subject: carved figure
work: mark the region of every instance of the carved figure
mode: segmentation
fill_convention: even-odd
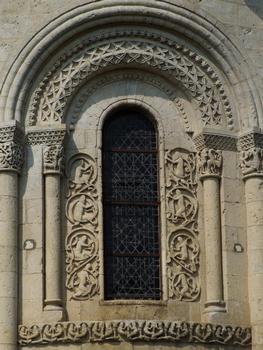
[[[94,250],[94,242],[89,242],[87,236],[84,235],[80,237],[77,237],[76,241],[76,246],[74,250],[75,259],[78,260],[82,260],[89,257]]]
[[[200,175],[219,175],[221,170],[222,164],[222,152],[217,150],[211,149],[204,149],[199,153],[198,162],[198,170]]]
[[[183,237],[179,236],[177,240],[178,240],[178,244],[174,244],[174,242],[172,247],[173,253],[173,257],[175,257],[181,260],[185,260],[184,261],[189,259],[189,254],[188,249],[189,249],[187,240],[189,239],[185,238],[185,240]]]
[[[76,298],[85,296],[93,294],[92,293],[92,289],[96,286],[96,282],[97,282],[93,275],[92,266],[91,264],[87,264],[84,269],[80,271],[77,275],[78,278],[76,283],[77,287],[78,287],[76,292],[74,295]]]
[[[262,171],[263,149],[253,148],[252,148],[244,152],[243,150],[241,153],[241,164],[240,164],[242,171],[243,175],[247,175],[251,173],[256,172],[256,173]]]

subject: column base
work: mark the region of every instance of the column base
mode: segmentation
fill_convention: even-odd
[[[205,308],[204,313],[211,313],[226,312],[226,305],[224,301],[220,300],[215,300],[213,301],[209,301],[205,303]]]
[[[63,304],[62,306],[62,301],[58,299],[51,299],[47,300],[47,298],[44,302],[44,310],[48,311],[52,311],[52,310],[56,311],[56,310],[60,311],[64,309]]]

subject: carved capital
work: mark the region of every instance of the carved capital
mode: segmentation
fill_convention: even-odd
[[[199,176],[201,179],[207,177],[219,177],[221,176],[222,164],[222,151],[218,150],[205,148],[206,149],[204,149],[198,153],[198,170]]]
[[[44,149],[43,154],[44,170],[44,174],[48,174],[53,173],[58,174],[62,174],[63,168],[64,154],[62,145],[52,145],[50,146],[46,146]]]
[[[238,142],[240,153],[240,166],[244,180],[245,179],[252,176],[263,176],[263,134],[257,131],[253,131],[242,135],[239,139],[239,144]]]
[[[23,148],[22,144],[24,139],[23,131],[17,122],[12,122],[3,125],[0,129],[0,171],[11,171],[20,172],[23,164],[24,156]]]
[[[249,176],[263,176],[263,149],[254,147],[250,149],[243,151],[240,152],[240,165],[244,178],[248,177]]]
[[[0,143],[0,171],[13,171],[20,172],[23,164],[24,156],[23,147],[15,142],[11,141],[11,142]]]

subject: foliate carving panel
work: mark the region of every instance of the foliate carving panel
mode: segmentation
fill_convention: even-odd
[[[66,286],[72,293],[72,299],[81,300],[90,299],[99,293],[99,285],[98,281],[99,271],[99,264],[98,251],[99,247],[98,240],[98,217],[97,194],[97,173],[95,161],[89,156],[85,154],[77,154],[70,159],[67,166],[68,172],[68,183],[66,209],[66,216],[68,220],[70,228],[66,238],[66,269],[67,275],[66,282]]]
[[[233,128],[233,119],[230,104],[219,78],[210,65],[196,53],[164,37],[159,37],[155,34],[140,31],[121,31],[121,30],[96,37],[96,36],[76,47],[62,56],[47,74],[34,93],[29,114],[30,125],[34,125],[38,118],[41,123],[60,122],[63,118],[65,108],[69,98],[80,85],[94,73],[110,65],[131,64],[147,65],[156,69],[167,72],[183,85],[183,86],[195,100],[199,108],[203,125],[220,125],[228,123],[229,128]],[[106,39],[108,44],[99,42]]]
[[[213,149],[208,149],[206,148],[204,149],[198,153],[198,172],[200,177],[209,176],[216,176],[220,177],[222,168],[222,151]]]
[[[166,164],[166,211],[168,234],[167,242],[168,246],[167,267],[168,271],[169,297],[176,300],[191,301],[197,300],[200,294],[199,271],[199,258],[200,248],[197,235],[198,235],[197,215],[198,211],[196,169],[196,165],[195,154],[181,149],[174,149],[166,152],[165,158]]]
[[[60,344],[86,342],[96,343],[107,342],[119,342],[123,341],[134,342],[138,341],[161,342],[181,343],[220,344],[241,347],[249,347],[251,344],[251,329],[247,327],[243,327],[227,325],[193,323],[174,321],[144,320],[134,321],[136,320],[122,320],[118,321],[100,321],[62,322],[51,324],[36,324],[28,326],[24,325],[19,326],[18,335],[19,333],[19,344],[23,346],[36,344]]]

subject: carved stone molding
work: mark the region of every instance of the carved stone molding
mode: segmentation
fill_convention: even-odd
[[[22,130],[17,123],[13,122],[12,121],[11,125],[6,125],[0,128],[0,171],[6,170],[20,172],[23,164],[24,158],[24,152],[23,148],[24,134]]]
[[[199,176],[201,179],[208,176],[220,177],[221,175],[223,159],[222,156],[222,151],[213,149],[208,149],[206,148],[204,149],[198,153],[198,161],[197,165],[198,171]]]
[[[61,145],[53,145],[49,146],[46,146],[43,151],[43,162],[44,174],[53,173],[63,174],[62,173],[63,169],[64,155],[63,146]]]
[[[95,161],[89,155],[83,154],[77,154],[69,160],[67,167],[68,189],[66,207],[66,216],[71,226],[66,238],[66,270],[67,274],[66,281],[66,286],[72,293],[71,299],[82,300],[90,299],[99,293],[99,284],[98,280],[99,274],[99,261],[98,252],[99,248],[98,239],[98,216],[97,193],[97,167]]]
[[[198,206],[196,188],[197,190],[196,173],[195,154],[189,152],[181,149],[174,149],[166,152],[165,159],[167,168],[166,173],[166,211],[168,235],[167,240],[167,270],[169,290],[169,298],[184,301],[194,301],[198,299],[200,294],[199,269],[199,258],[200,248],[198,240],[197,219]]]
[[[63,128],[49,129],[45,128],[39,129],[31,128],[31,130],[28,130],[26,137],[26,143],[30,145],[45,145],[50,146],[52,145],[63,144],[64,138],[65,138],[66,130],[64,126]]]
[[[231,151],[237,151],[237,141],[236,137],[227,135],[214,134],[210,133],[201,133],[193,138],[194,144],[195,142],[196,150],[199,152],[206,148],[213,149]]]
[[[251,329],[247,327],[224,325],[194,323],[175,321],[143,320],[118,320],[116,321],[93,321],[63,322],[43,324],[24,325],[20,325],[18,330],[19,338],[19,344],[23,346],[33,345],[78,343],[127,342],[147,341],[156,343],[161,342],[182,343],[228,345],[239,347],[249,347],[251,344]]]
[[[259,132],[251,132],[241,136],[238,141],[238,147],[240,151],[246,151],[252,148],[262,148],[263,150],[263,134]]]
[[[65,109],[68,101],[74,93],[89,77],[110,65],[131,64],[144,65],[162,71],[179,82],[195,100],[200,110],[202,123],[206,125],[228,125],[229,128],[233,128],[233,121],[230,103],[221,81],[213,69],[205,59],[189,49],[171,40],[149,32],[128,30],[119,30],[115,32],[109,32],[92,37],[64,53],[45,76],[34,93],[29,113],[29,125],[34,125],[38,122],[48,123],[53,122],[60,123],[63,119]]]

